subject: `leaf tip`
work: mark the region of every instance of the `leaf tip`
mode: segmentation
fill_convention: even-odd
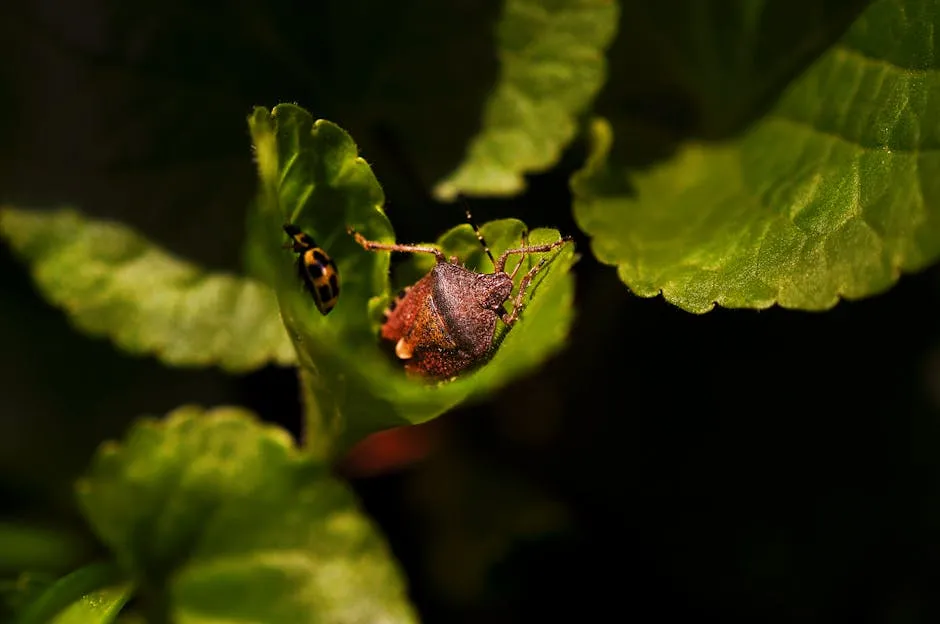
[[[526,189],[526,182],[523,176],[514,172],[509,172],[483,166],[477,166],[463,165],[461,168],[434,186],[431,193],[436,200],[445,203],[452,203],[460,194],[476,197],[508,197],[520,194]]]
[[[248,117],[249,126],[263,123],[270,119],[271,113],[266,107],[260,106],[254,106],[251,113]]]
[[[438,201],[446,203],[451,203],[456,200],[459,193],[459,188],[448,179],[436,184],[432,191],[432,196]]]
[[[613,143],[613,132],[610,122],[604,117],[595,117],[590,122],[587,129],[588,147],[588,155],[583,167],[574,173],[570,180],[569,186],[573,193],[587,197],[591,195],[589,186],[595,173],[599,171],[607,159]]]

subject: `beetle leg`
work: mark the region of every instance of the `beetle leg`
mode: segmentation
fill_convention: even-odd
[[[518,263],[510,275],[510,280],[513,281],[519,269],[522,265],[525,259],[525,253],[523,253]],[[522,248],[525,249],[528,243],[528,232],[525,228],[522,233]]]
[[[543,257],[536,266],[529,270],[521,280],[519,290],[514,301],[512,310],[508,315],[504,315],[503,322],[507,325],[511,325],[517,320],[523,309],[523,298],[528,287],[535,275],[547,262],[547,258]]]
[[[530,246],[525,246],[521,248],[511,249],[506,250],[498,257],[495,267],[495,272],[503,272],[509,255],[531,253],[542,253],[547,252],[573,240],[570,236],[566,236],[552,243]]]
[[[447,259],[441,251],[432,247],[413,245],[391,244],[382,243],[368,240],[363,236],[352,228],[347,226],[347,232],[353,236],[357,243],[365,249],[370,251],[374,251],[378,250],[411,253],[428,253],[434,255],[438,263],[446,263]]]
[[[470,210],[468,208],[465,212],[468,222],[473,229],[478,239],[486,254],[495,266],[495,261],[487,243],[484,238],[479,228],[473,220]]]

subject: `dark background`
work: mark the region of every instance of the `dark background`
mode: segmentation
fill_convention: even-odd
[[[416,605],[426,622],[521,622],[548,616],[615,614],[633,620],[922,622],[934,611],[940,518],[938,500],[940,373],[940,276],[936,267],[901,279],[891,292],[822,312],[720,310],[694,317],[657,299],[632,297],[611,268],[597,265],[571,217],[568,178],[585,157],[578,141],[551,172],[530,177],[528,192],[511,200],[470,201],[478,222],[509,216],[574,234],[583,257],[576,268],[578,317],[567,349],[533,376],[512,384],[484,403],[462,407],[426,426],[398,431],[361,448],[342,467],[405,567]],[[479,122],[480,104],[497,75],[492,29],[499,3],[435,2],[220,3],[198,10],[176,2],[133,4],[102,1],[75,4],[52,2],[3,6],[0,21],[0,201],[41,208],[65,204],[137,227],[166,248],[218,270],[238,271],[245,209],[255,185],[245,118],[253,106],[293,101],[349,130],[386,189],[389,216],[401,240],[428,240],[463,219],[459,208],[432,202],[429,187],[455,165]],[[80,528],[70,489],[100,440],[119,437],[138,414],[162,414],[183,403],[244,405],[296,432],[301,418],[293,372],[272,367],[238,378],[213,370],[166,369],[153,359],[125,357],[105,341],[81,336],[34,291],[26,269],[0,246],[0,496],[6,516]],[[720,109],[680,79],[668,80],[652,47],[643,63],[619,40],[612,51],[611,74],[629,69],[648,91],[624,95],[620,84],[604,89],[598,107],[629,107],[638,149],[628,156],[641,165],[666,152],[677,137],[732,135],[776,92],[765,85],[751,94],[756,104],[733,119],[708,117]],[[801,47],[776,84],[811,61],[827,39]],[[830,35],[837,36],[864,2],[833,9]],[[633,19],[644,10],[629,3],[623,14]]]

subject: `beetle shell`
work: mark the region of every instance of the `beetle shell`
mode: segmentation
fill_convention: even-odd
[[[297,271],[305,288],[314,300],[317,308],[323,315],[327,315],[335,306],[340,295],[339,280],[339,275],[335,262],[325,251],[316,244],[313,238],[292,224],[285,224],[284,229],[291,239],[289,245],[292,250],[299,255],[297,262]]]
[[[502,305],[509,297],[513,283],[506,273],[479,274],[454,264],[440,263],[391,304],[381,331],[382,338],[394,342],[396,356],[405,362],[405,371],[440,378],[449,378],[485,360],[490,351],[496,326],[502,312]]]

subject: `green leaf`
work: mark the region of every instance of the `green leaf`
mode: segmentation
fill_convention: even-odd
[[[121,580],[120,572],[111,564],[97,563],[79,569],[53,583],[50,587],[22,612],[18,620],[18,624],[86,624],[114,622],[132,592],[132,584]]]
[[[383,194],[367,163],[357,155],[356,145],[342,129],[325,120],[316,121],[300,107],[281,104],[270,113],[260,107],[249,120],[261,177],[260,226],[268,235],[265,248],[257,253],[269,257],[267,274],[272,277],[284,321],[297,343],[305,391],[309,444],[316,454],[336,453],[375,430],[429,420],[470,397],[485,394],[538,365],[561,346],[570,326],[573,283],[568,271],[575,259],[571,244],[562,248],[533,282],[526,311],[488,364],[449,383],[431,384],[421,379],[407,378],[398,362],[393,362],[379,345],[378,332],[382,311],[392,297],[388,281],[389,253],[364,251],[345,231],[348,224],[371,240],[393,242],[392,227],[382,211]],[[285,237],[279,225],[289,219],[314,237],[336,261],[341,279],[340,300],[329,316],[320,315],[295,274],[295,255],[282,248]],[[445,234],[438,242],[446,254],[459,256],[469,267],[492,271],[490,263],[478,264],[483,252],[469,226],[464,224]],[[523,224],[515,219],[485,224],[482,228],[495,254],[520,243]],[[428,257],[414,257],[407,263],[411,280],[427,271]],[[534,230],[530,236],[533,243],[557,240],[559,235],[553,230]]]
[[[610,77],[597,101],[596,114],[610,118],[619,141],[629,134],[629,143],[624,147],[632,155],[643,154],[642,141],[655,138],[693,136],[710,139],[729,136],[763,114],[785,87],[843,34],[871,0],[674,0],[667,2],[643,0],[623,3],[617,39],[608,51]]]
[[[258,422],[243,410],[223,407],[206,412],[194,407],[182,407],[161,421],[139,420],[122,444],[106,444],[98,453],[87,477],[78,486],[80,503],[93,528],[127,571],[147,585],[148,595],[162,597],[171,620],[182,624],[211,621],[320,622],[359,621],[414,622],[416,618],[406,599],[404,582],[384,542],[366,517],[361,514],[349,489],[330,475],[329,467],[314,464],[296,449],[287,432]]]
[[[0,621],[16,621],[14,614],[23,614],[56,580],[56,576],[45,572],[22,571],[14,576],[0,578]]]
[[[558,162],[562,150],[575,134],[577,116],[586,108],[602,85],[605,77],[604,52],[616,33],[618,5],[614,0],[506,0],[498,29],[498,47],[501,66],[499,81],[485,106],[481,130],[471,143],[463,164],[435,187],[434,192],[439,199],[452,200],[460,193],[475,195],[513,195],[525,189],[523,174],[545,170]]]
[[[278,319],[275,298],[264,284],[231,275],[210,273],[165,252],[132,230],[117,223],[89,220],[70,208],[51,211],[26,210],[0,206],[0,231],[18,255],[28,262],[39,291],[50,301],[65,310],[78,329],[95,336],[105,336],[127,352],[154,356],[173,366],[217,366],[232,372],[246,372],[272,362],[283,365],[291,365],[293,356],[289,341]]]
[[[833,307],[840,297],[857,299],[888,289],[903,271],[915,271],[934,261],[940,253],[940,107],[940,80],[930,33],[940,28],[940,3],[923,0],[882,0],[873,4],[855,23],[845,37],[790,86],[770,112],[738,139],[721,143],[687,143],[669,160],[644,172],[631,172],[611,156],[612,132],[604,120],[594,123],[592,156],[572,181],[577,222],[592,238],[592,249],[600,261],[617,266],[621,279],[641,297],[662,293],[668,301],[697,314],[719,306],[764,308],[777,303],[784,307],[817,310]]]
[[[65,531],[13,522],[0,522],[0,573],[24,570],[61,570],[68,569],[85,555],[85,546],[77,536]]]

